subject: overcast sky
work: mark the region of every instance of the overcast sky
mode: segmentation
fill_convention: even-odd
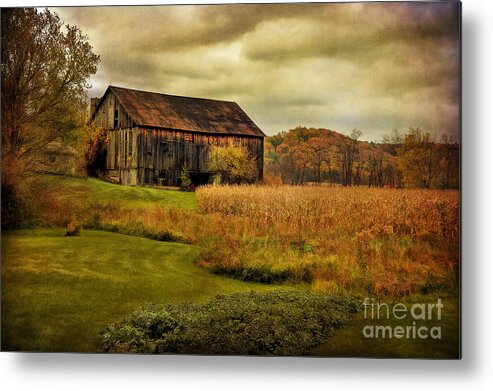
[[[97,74],[91,80],[90,96],[100,96],[109,84],[174,94],[236,101],[266,134],[272,134],[298,126],[322,127],[348,133],[354,128],[360,129],[367,140],[381,141],[381,136],[395,128],[402,130],[418,126],[433,133],[459,136],[459,63],[460,55],[458,6],[453,2],[438,3],[373,3],[175,6],[54,8],[66,23],[78,26],[89,39],[101,61]]]

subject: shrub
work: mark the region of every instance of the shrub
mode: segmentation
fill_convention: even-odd
[[[77,220],[73,219],[74,220],[71,220],[67,226],[66,235],[64,236],[79,236],[80,232],[80,224]]]
[[[29,205],[28,196],[22,192],[15,183],[2,181],[1,192],[1,213],[2,219],[1,224],[2,230],[6,230],[20,228],[28,221],[32,218],[32,211]]]
[[[232,145],[230,146],[213,148],[208,169],[216,174],[214,179],[215,183],[219,182],[229,184],[252,183],[257,179],[257,166],[255,158],[251,156],[246,148],[238,147]]]
[[[191,180],[187,163],[184,163],[182,170],[180,173],[180,189],[184,191],[192,191],[193,189],[193,184]]]
[[[161,305],[148,305],[140,309],[120,322],[106,327],[101,334],[100,349],[105,352],[202,354],[257,355],[308,355],[313,348],[322,343],[349,319],[350,314],[357,312],[358,306],[354,300],[306,292],[284,291],[273,291],[268,293],[237,293],[225,296],[219,296],[203,304]]]
[[[15,229],[30,225],[35,217],[35,213],[33,209],[32,200],[33,193],[30,190],[30,183],[33,179],[28,170],[28,162],[24,159],[18,158],[2,151],[1,184],[1,226],[2,230]]]
[[[263,182],[265,185],[270,186],[278,187],[282,186],[282,181],[281,177],[277,176],[267,173],[264,174]]]

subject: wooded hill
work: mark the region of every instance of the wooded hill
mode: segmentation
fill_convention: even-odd
[[[281,182],[285,184],[324,183],[348,186],[428,188],[444,189],[459,187],[459,176],[460,152],[459,143],[450,136],[437,137],[418,128],[411,128],[404,135],[395,130],[383,138],[382,143],[360,141],[361,131],[355,129],[348,136],[329,129],[298,127],[266,138],[265,145],[265,178],[267,182]]]

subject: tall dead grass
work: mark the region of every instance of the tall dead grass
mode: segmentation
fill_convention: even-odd
[[[222,216],[223,231],[221,240],[209,243],[209,255],[202,264],[214,270],[241,278],[267,282],[294,280],[310,282],[314,290],[341,293],[365,293],[381,296],[401,296],[413,293],[456,288],[458,264],[459,210],[458,191],[446,191],[350,188],[296,187],[292,186],[272,187],[251,185],[245,186],[204,187],[197,191],[198,207],[202,213]],[[230,219],[240,217],[246,224],[241,236],[232,236],[225,228],[231,229]]]

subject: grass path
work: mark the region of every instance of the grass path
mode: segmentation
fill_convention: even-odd
[[[2,233],[2,350],[44,351],[95,351],[98,334],[106,324],[119,320],[144,303],[151,301],[157,303],[199,302],[218,294],[242,291],[271,289],[275,286],[247,283],[209,273],[195,266],[194,261],[199,254],[199,249],[189,245],[153,241],[146,239],[105,232],[84,230],[80,237],[64,237],[62,229],[38,229]]]

